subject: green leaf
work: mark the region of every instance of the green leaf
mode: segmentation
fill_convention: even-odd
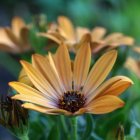
[[[127,136],[126,135],[125,140],[136,140],[138,139],[133,136]]]
[[[9,55],[5,53],[1,53],[0,51],[0,65],[4,66],[13,76],[17,78],[20,70],[20,66],[21,67],[19,63],[17,63],[19,62],[15,60],[17,59],[15,59]]]
[[[45,54],[46,54],[46,50],[45,52],[44,48],[46,45],[46,43],[47,39],[42,37],[37,36],[37,31],[38,33],[37,29],[34,28],[30,30],[30,34],[29,38],[30,36],[30,41],[31,45],[36,53]]]
[[[49,134],[48,139],[49,140],[60,140],[60,130],[58,129],[58,125],[56,123],[52,128]]]

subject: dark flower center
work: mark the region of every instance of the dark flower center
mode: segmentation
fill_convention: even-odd
[[[58,104],[59,108],[69,111],[73,113],[77,111],[84,106],[86,99],[84,96],[84,95],[77,91],[69,91],[65,92],[61,100],[60,98]]]

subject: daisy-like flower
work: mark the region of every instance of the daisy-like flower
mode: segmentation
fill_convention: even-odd
[[[77,115],[85,113],[102,114],[110,112],[118,108],[123,107],[124,103],[121,99],[117,97],[133,83],[129,78],[122,76],[117,76],[110,79],[102,84],[105,79],[111,70],[115,62],[117,55],[117,51],[113,50],[106,53],[100,58],[90,70],[91,54],[91,50],[88,43],[84,43],[77,53],[74,61],[72,64],[70,57],[67,46],[65,44],[61,44],[56,53],[53,55],[49,53],[47,57],[36,54],[32,55],[32,64],[25,61],[20,61],[23,67],[34,86],[34,88],[20,82],[10,82],[9,85],[19,93],[11,98],[13,99],[25,101],[25,102],[22,106],[25,108],[38,111],[43,113],[50,114],[58,114],[73,115]]]
[[[22,53],[27,51],[31,49],[29,42],[28,36],[29,32],[29,29],[23,20],[19,17],[14,17],[11,24],[11,28],[7,27],[3,28],[2,26],[0,29],[0,51],[3,51],[16,54],[17,53]]]
[[[96,27],[91,30],[91,31],[87,28],[82,27],[78,27],[74,28],[74,26],[71,21],[67,17],[61,16],[59,17],[58,18],[58,24],[54,31],[54,29],[50,28],[47,33],[39,33],[40,36],[46,37],[54,41],[59,44],[60,44],[63,42],[65,42],[69,48],[71,50],[75,52],[78,50],[81,45],[78,45],[86,41],[91,43],[91,47],[92,53],[97,53],[102,50],[105,49],[113,49],[120,46],[124,45],[126,46],[133,45],[134,41],[132,37],[126,36],[121,33],[112,33],[106,36],[105,37],[106,31],[106,29],[102,27]]]
[[[133,72],[140,78],[140,61],[138,60],[136,60],[131,57],[127,58],[127,59],[125,63],[125,67],[129,70]]]

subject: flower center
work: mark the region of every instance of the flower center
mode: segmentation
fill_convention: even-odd
[[[86,99],[83,94],[82,94],[78,91],[67,91],[67,93],[66,91],[61,99],[59,99],[58,105],[60,109],[63,109],[69,111],[73,113],[77,111],[84,106]]]

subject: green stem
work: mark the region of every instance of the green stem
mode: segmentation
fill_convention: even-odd
[[[21,140],[29,140],[29,139],[28,135],[23,135],[18,138]]]
[[[72,140],[77,140],[77,117],[73,117],[71,118],[72,128]]]
[[[60,117],[62,125],[63,128],[65,133],[67,134],[68,130],[66,124],[64,115],[61,115]]]

